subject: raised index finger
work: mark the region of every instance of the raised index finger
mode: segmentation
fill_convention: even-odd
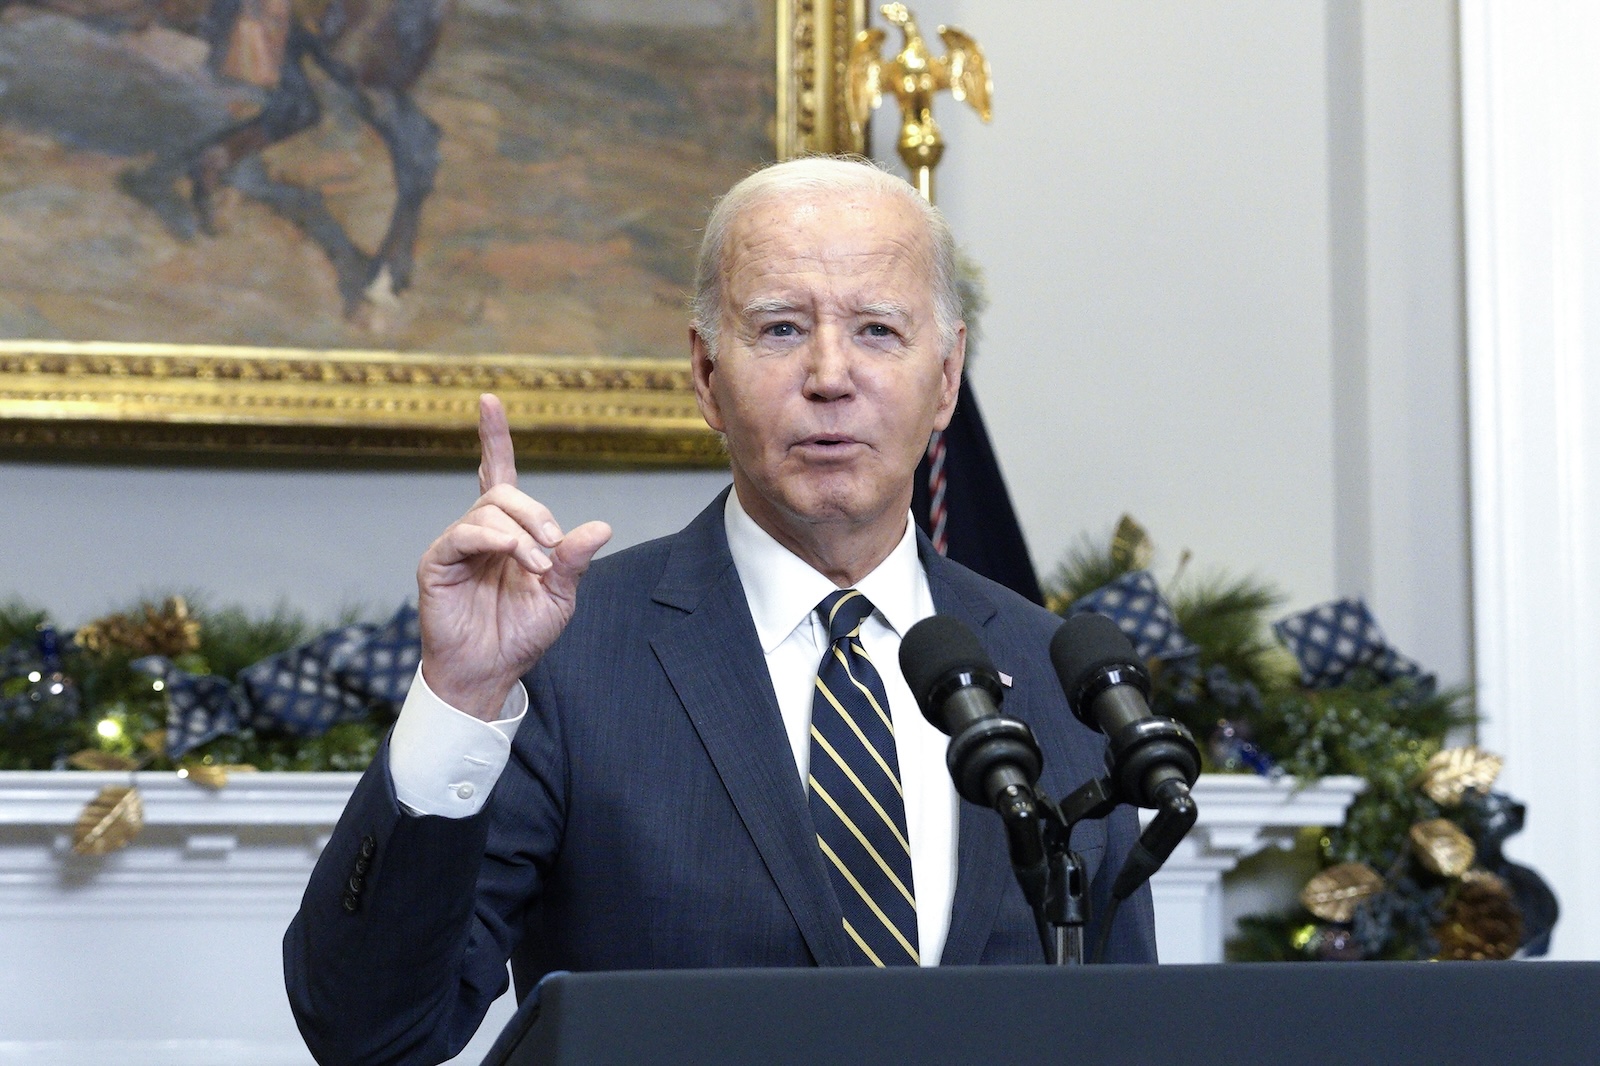
[[[503,405],[496,395],[486,393],[479,397],[479,431],[481,454],[479,472],[480,492],[485,492],[498,485],[515,485],[517,478],[513,447],[508,422]]]

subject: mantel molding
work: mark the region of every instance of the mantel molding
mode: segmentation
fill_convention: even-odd
[[[1247,857],[1270,846],[1289,848],[1301,828],[1342,824],[1347,807],[1365,787],[1365,780],[1352,776],[1332,776],[1306,786],[1289,776],[1272,779],[1251,775],[1215,774],[1201,776],[1192,793],[1200,812],[1200,820],[1181,846],[1182,854],[1189,862],[1205,859],[1226,862],[1226,870]],[[1142,811],[1143,820],[1147,822],[1154,812]]]
[[[333,827],[361,774],[357,773],[234,773],[222,789],[209,789],[179,776],[176,772],[137,772],[22,771],[0,773],[0,826],[72,827],[85,805],[104,786],[136,784],[142,796],[147,827],[266,826]]]

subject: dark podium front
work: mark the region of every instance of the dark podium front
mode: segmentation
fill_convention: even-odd
[[[1600,962],[1529,962],[1525,963],[1360,963],[1052,968],[958,968],[922,970],[725,970],[552,975],[519,1011],[484,1063],[514,1066],[629,1063],[803,1064],[950,1063],[1293,1064],[1557,1064],[1600,1063]]]

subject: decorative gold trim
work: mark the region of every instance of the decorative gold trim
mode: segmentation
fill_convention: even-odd
[[[845,75],[852,41],[866,23],[866,0],[777,0],[777,117],[775,143],[779,159],[807,154],[860,153],[864,148],[864,137],[852,133],[847,110]]]
[[[547,465],[709,466],[726,462],[719,442],[698,415],[687,361],[518,355],[469,355],[148,344],[0,340],[0,448],[420,457],[475,455],[476,397],[493,390],[506,402],[520,461]],[[779,158],[815,152],[860,151],[850,140],[842,82],[850,43],[865,21],[864,0],[776,0],[777,69],[774,141]]]
[[[376,352],[180,346],[148,344],[0,341],[0,445],[86,448],[135,447],[176,450],[423,455],[472,454],[475,450],[476,397],[489,390],[502,396],[527,458],[573,462],[712,464],[722,461],[720,446],[697,413],[688,366],[675,360],[593,359],[506,355],[471,357]]]

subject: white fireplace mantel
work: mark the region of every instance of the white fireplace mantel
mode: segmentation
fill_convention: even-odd
[[[353,774],[240,774],[216,792],[166,773],[138,773],[147,827],[130,847],[103,857],[82,857],[71,851],[71,830],[85,804],[106,784],[128,784],[126,773],[0,773],[0,1063],[70,1066],[208,1066],[222,1062],[265,1066],[310,1063],[291,1018],[281,978],[280,942],[318,854],[359,775]],[[1300,826],[1338,824],[1361,783],[1356,779],[1329,779],[1297,792],[1292,781],[1228,775],[1203,777],[1194,789],[1201,820],[1153,881],[1160,949],[1164,963],[1217,961],[1222,951],[1222,875],[1244,857],[1269,845],[1289,843]],[[459,1062],[478,1062],[511,1007],[502,1001]]]
[[[1292,778],[1269,779],[1252,775],[1202,775],[1192,791],[1199,810],[1199,821],[1152,881],[1159,951],[1163,963],[1222,962],[1225,933],[1223,917],[1223,876],[1243,859],[1270,846],[1289,848],[1302,827],[1342,824],[1347,807],[1366,784],[1360,777],[1330,777],[1303,788]],[[1145,822],[1154,813],[1145,811]]]
[[[312,1062],[294,1027],[282,981],[281,940],[317,857],[359,774],[235,774],[225,789],[211,791],[170,773],[137,773],[146,827],[131,846],[102,857],[77,856],[71,849],[72,830],[83,807],[104,784],[128,784],[127,773],[0,773],[0,1055],[0,1063],[199,1066],[218,1062],[300,1066]]]

